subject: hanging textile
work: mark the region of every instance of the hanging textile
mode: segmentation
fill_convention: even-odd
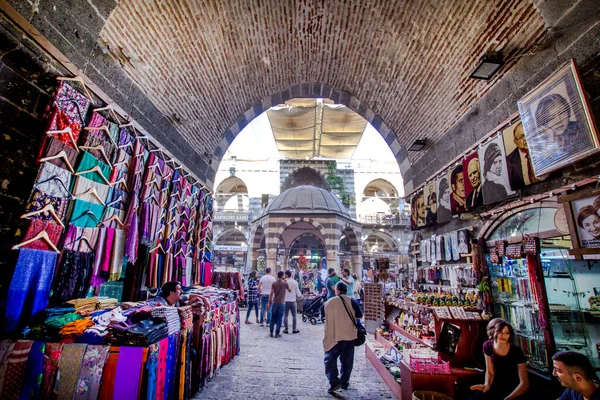
[[[7,365],[2,390],[0,394],[0,398],[4,400],[15,400],[19,399],[20,391],[24,378],[26,366],[30,351],[34,342],[30,340],[18,340],[14,345],[12,350],[6,361]]]
[[[48,303],[48,298],[57,257],[57,253],[50,251],[44,251],[24,248],[20,250],[18,259],[14,273],[8,291],[6,303],[6,331],[13,331],[17,329],[22,325],[28,323],[31,317],[46,307]]]
[[[64,250],[61,254],[53,289],[52,304],[61,304],[71,299],[86,297],[89,288],[95,255],[95,253],[86,253],[69,250]]]

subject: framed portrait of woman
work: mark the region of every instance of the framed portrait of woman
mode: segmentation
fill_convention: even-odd
[[[588,189],[578,190],[573,193],[563,194],[559,196],[559,201],[563,203],[564,214],[571,238],[572,248],[569,253],[579,260],[584,258],[591,259],[599,259],[600,255],[600,188],[593,187]]]
[[[590,107],[583,90],[581,82],[574,60],[570,61],[536,87],[517,102],[521,118],[534,172],[537,177],[558,169],[587,157],[592,154],[598,152],[600,148],[597,129],[594,123]]]
[[[484,204],[491,204],[502,200],[515,194],[510,186],[504,150],[503,137],[497,137],[482,145],[478,151],[478,155],[481,172],[481,181],[483,200]]]

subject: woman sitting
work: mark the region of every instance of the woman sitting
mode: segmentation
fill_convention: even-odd
[[[525,357],[521,349],[512,343],[515,335],[512,327],[505,319],[495,318],[490,321],[487,328],[489,340],[483,344],[483,352],[485,356],[486,365],[485,384],[472,386],[471,389],[480,391],[472,399],[483,400],[505,400],[526,399],[525,395],[529,387],[529,383]]]

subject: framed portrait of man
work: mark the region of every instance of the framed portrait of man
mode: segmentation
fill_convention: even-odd
[[[424,196],[424,192],[422,191],[416,195],[416,224],[417,228],[420,228],[425,227],[426,223],[426,214],[427,214],[425,205]]]
[[[437,223],[444,223],[450,221],[452,218],[450,200],[450,187],[448,179],[448,174],[443,174],[438,176],[436,182],[436,186],[438,198],[437,207]]]
[[[599,151],[598,132],[593,120],[590,107],[584,93],[575,63],[571,60],[517,102],[530,154],[534,172],[537,177],[571,164]]]
[[[540,181],[539,177],[536,177],[534,172],[528,145],[525,135],[522,122],[519,120],[503,129],[502,133],[506,158],[509,182],[512,190],[518,190],[524,187]]]
[[[487,142],[478,149],[478,156],[481,163],[481,172],[483,200],[484,204],[491,204],[502,200],[516,193],[510,187],[504,151],[503,137],[496,137]]]
[[[432,181],[427,183],[424,188],[424,199],[426,212],[425,223],[426,226],[430,226],[437,223],[437,203],[436,182]]]
[[[465,179],[462,162],[449,171],[448,176],[448,181],[450,185],[450,201],[451,211],[452,215],[457,215],[465,212],[466,208],[465,207],[466,198],[465,193]]]
[[[463,163],[462,162],[464,172],[466,172],[466,178],[464,179],[465,191],[465,208],[468,210],[473,210],[483,205],[483,201],[481,181],[480,164],[477,151],[464,158]]]

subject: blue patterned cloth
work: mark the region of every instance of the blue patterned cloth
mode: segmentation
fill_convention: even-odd
[[[5,330],[9,332],[13,331],[27,324],[32,316],[46,308],[48,301],[57,258],[57,253],[53,251],[38,250],[26,248],[21,248],[11,283],[8,290],[5,315],[6,321]]]

